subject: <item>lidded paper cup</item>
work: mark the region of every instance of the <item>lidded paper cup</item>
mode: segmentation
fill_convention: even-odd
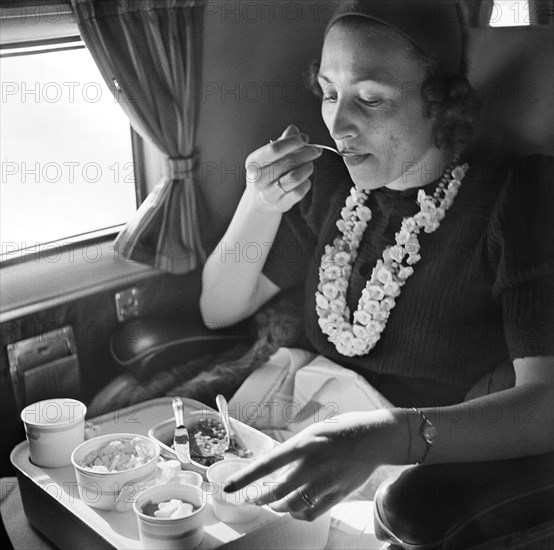
[[[85,440],[85,417],[87,409],[83,403],[77,400],[69,398],[57,398],[40,401],[26,406],[21,412],[20,416],[24,424],[28,443],[31,462],[40,467],[49,468],[65,467],[71,465],[71,455],[74,449]]]

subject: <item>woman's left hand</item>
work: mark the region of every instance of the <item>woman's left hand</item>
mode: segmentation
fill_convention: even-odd
[[[239,490],[266,476],[270,477],[254,485],[258,487],[257,497],[252,500],[257,505],[269,504],[272,509],[281,512],[288,512],[297,519],[312,520],[325,512],[365,483],[376,467],[384,463],[399,464],[405,456],[407,447],[407,429],[392,410],[378,410],[376,411],[344,414],[309,426],[266,455],[259,458],[227,481],[225,491],[232,492]],[[283,468],[275,477],[269,475]],[[254,495],[250,489],[247,494],[251,499]]]

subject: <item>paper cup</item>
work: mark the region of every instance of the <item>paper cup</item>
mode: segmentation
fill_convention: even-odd
[[[74,399],[66,398],[58,398],[45,400],[31,404],[24,408],[20,415],[25,428],[31,462],[38,466],[46,468],[57,468],[71,465],[71,455],[74,449],[85,440],[85,417],[87,409],[83,403]]]
[[[215,463],[209,467],[206,474],[209,483],[207,492],[211,495],[214,514],[220,521],[227,523],[245,523],[253,520],[260,514],[260,506],[246,502],[246,498],[255,498],[260,495],[261,487],[259,483],[254,483],[234,493],[225,493],[223,490],[226,484],[226,480],[233,474],[244,468],[244,467],[252,461],[248,459],[230,459]]]

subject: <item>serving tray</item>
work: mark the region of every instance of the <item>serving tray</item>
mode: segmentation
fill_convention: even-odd
[[[12,450],[11,459],[18,479],[24,511],[30,523],[62,550],[113,549],[140,549],[137,521],[133,512],[104,511],[89,507],[79,498],[73,466],[51,469],[40,468],[30,462],[28,445],[25,440]],[[266,507],[262,507],[260,515],[252,522],[241,524],[225,524],[214,517],[209,500],[204,539],[198,550],[253,548],[276,549],[325,548],[329,531],[329,515],[325,515],[312,522],[303,522],[293,519],[287,514],[279,514]],[[87,423],[87,437],[122,432],[146,435],[152,427],[165,421],[172,416],[171,398],[165,397],[148,401],[96,417]],[[184,399],[184,413],[196,410],[213,410],[197,401]]]

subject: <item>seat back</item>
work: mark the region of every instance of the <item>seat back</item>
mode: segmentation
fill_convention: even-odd
[[[476,130],[476,137],[501,148],[506,154],[519,156],[533,153],[554,154],[554,30],[552,26],[494,28],[490,27],[476,27],[471,29],[469,56],[470,79],[475,86],[482,103],[481,111]]]

